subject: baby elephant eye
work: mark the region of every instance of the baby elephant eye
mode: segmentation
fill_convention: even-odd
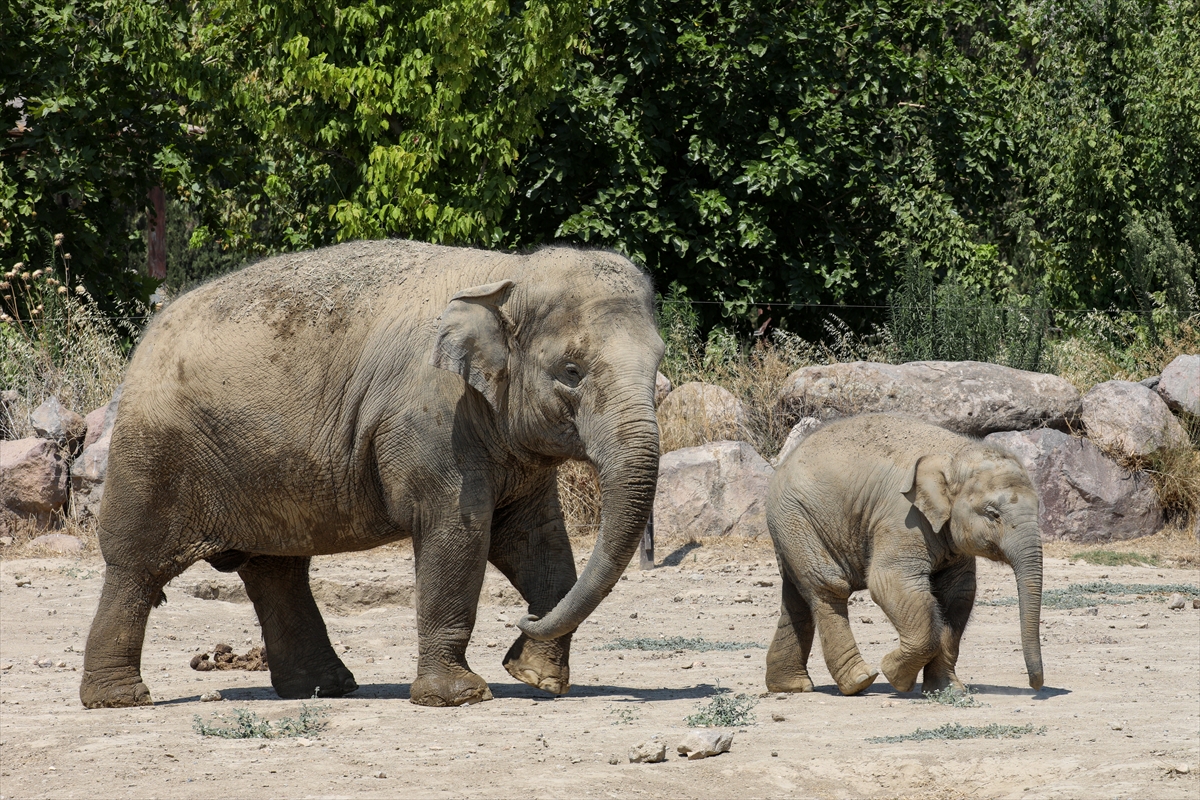
[[[1000,519],[1000,510],[996,506],[990,505],[986,505],[984,510],[987,515],[993,519]]]
[[[566,362],[560,369],[559,381],[571,387],[577,386],[582,378],[581,370],[578,365],[572,362]]]

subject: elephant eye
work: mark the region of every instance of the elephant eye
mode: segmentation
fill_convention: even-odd
[[[577,387],[582,378],[582,374],[578,365],[573,362],[566,362],[561,366],[559,381],[572,388]]]
[[[990,504],[985,506],[984,511],[987,515],[993,519],[999,520],[1000,516],[1000,512],[996,506]]]

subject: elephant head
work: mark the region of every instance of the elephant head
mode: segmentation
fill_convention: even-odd
[[[664,349],[655,324],[652,288],[648,279],[627,260],[611,253],[574,251],[571,259],[558,250],[532,254],[518,273],[456,293],[443,311],[431,364],[461,375],[487,402],[502,440],[526,462],[555,464],[567,459],[587,459],[597,468],[601,491],[601,526],[591,559],[570,592],[541,620],[528,614],[518,625],[529,638],[548,641],[573,631],[612,589],[633,556],[652,507],[657,478],[659,438],[654,407],[655,375]]]
[[[918,459],[906,495],[926,518],[936,533],[948,524],[953,550],[966,555],[981,556],[1008,564],[1013,568],[1017,582],[1023,650],[1030,686],[1039,690],[1043,684],[1043,671],[1040,647],[1040,618],[1042,583],[1042,550],[1038,519],[1038,499],[1027,472],[1011,454],[997,448],[980,445],[966,448],[956,454],[931,454]]]

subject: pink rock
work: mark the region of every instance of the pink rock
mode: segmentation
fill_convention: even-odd
[[[52,513],[67,501],[67,466],[60,446],[53,440],[28,438],[11,441],[0,441],[0,503],[19,516],[35,519],[42,524],[49,523]]]

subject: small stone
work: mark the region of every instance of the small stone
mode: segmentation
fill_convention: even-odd
[[[1144,629],[1148,628],[1148,623],[1143,622],[1138,624],[1137,623],[1136,628],[1140,629]]]
[[[1184,763],[1179,763],[1173,766],[1173,770],[1176,774],[1185,775],[1190,773],[1190,768],[1188,764]]]
[[[774,583],[773,580],[767,579],[759,579],[755,580],[753,585],[761,587],[773,587]]]
[[[372,773],[372,777],[379,779],[387,778],[387,774],[381,770],[376,772]]]
[[[733,602],[738,603],[748,603],[753,602],[750,597],[750,592],[739,592],[733,596]]]
[[[489,648],[494,648],[498,646],[498,641],[494,640],[490,640],[485,644]]]
[[[771,757],[778,757],[778,751],[771,751]]]
[[[1121,731],[1124,727],[1123,723],[1119,722],[1110,722],[1109,725],[1111,730],[1117,731]]]
[[[374,657],[368,657],[365,659],[365,663],[374,663],[375,661]]]
[[[43,668],[47,668],[53,666],[53,661],[48,658],[43,658],[41,659],[36,659],[34,663],[38,667]]]
[[[783,714],[777,712],[773,712],[771,716],[774,722],[784,722],[786,718]]]
[[[65,662],[66,661],[57,661],[54,666],[57,668],[64,668],[67,666]]]
[[[572,756],[570,760],[571,765],[572,764],[577,764],[582,762],[582,758],[578,756]]]
[[[1099,611],[1098,607],[1092,606],[1094,607],[1089,607],[1084,610],[1083,615],[1092,616],[1097,616]]]
[[[201,702],[214,702],[222,700],[222,696],[218,690],[214,690],[201,694],[200,699]]]
[[[873,624],[873,619],[868,616],[863,616],[859,618],[862,624]]]
[[[1200,599],[1193,599],[1192,602],[1192,608],[1195,609],[1200,609]]]
[[[634,612],[629,615],[630,620],[631,619],[638,619],[638,612]]]
[[[12,669],[13,665],[12,663],[6,663],[0,666],[0,671],[6,671]]]
[[[721,754],[730,750],[734,735],[733,731],[714,729],[707,730],[695,730],[688,733],[677,746],[677,752],[687,755],[688,760],[697,760]]]
[[[1180,610],[1184,608],[1185,602],[1181,594],[1176,593],[1171,596],[1166,606],[1171,610]]]
[[[641,742],[629,749],[628,756],[629,763],[659,763],[666,760],[666,748],[664,743],[650,740]]]
[[[16,585],[18,588],[23,587],[31,587],[32,584],[30,579],[19,579],[16,581]]]
[[[673,602],[681,602],[684,600],[684,596],[681,594],[676,594],[673,598]]]

